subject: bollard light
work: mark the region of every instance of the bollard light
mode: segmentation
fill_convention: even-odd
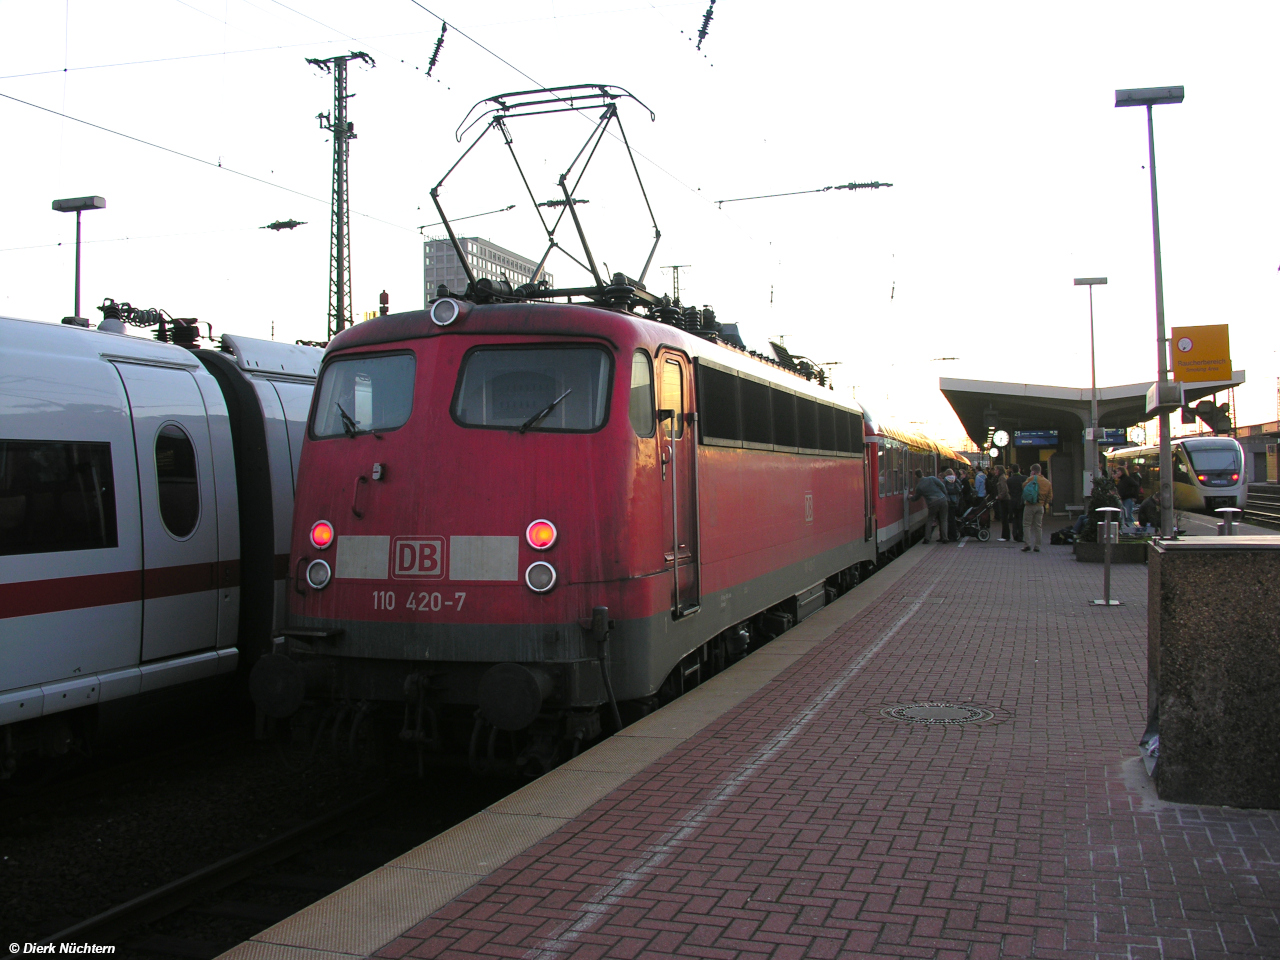
[[[1091,605],[1111,607],[1125,605],[1122,601],[1111,599],[1110,590],[1110,569],[1113,546],[1118,539],[1119,525],[1116,519],[1112,515],[1121,513],[1120,508],[1110,507],[1102,507],[1097,509],[1096,513],[1104,515],[1099,522],[1099,528],[1102,532],[1102,540],[1104,547],[1104,598],[1092,600]]]
[[[1242,513],[1241,509],[1234,507],[1221,507],[1214,511],[1222,516],[1222,521],[1217,526],[1218,536],[1234,536],[1235,532],[1236,514]]]

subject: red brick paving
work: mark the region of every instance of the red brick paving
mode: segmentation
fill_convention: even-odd
[[[915,548],[934,552],[873,604],[764,688],[561,829],[374,954],[382,957],[641,958],[991,958],[1144,958],[1280,957],[1280,813],[1159,804],[1128,786],[1121,765],[1135,756],[1145,717],[1146,567],[1115,567],[1112,592],[1128,605],[1108,610],[1087,606],[1100,593],[1101,569],[1074,561],[1065,547],[1026,556],[1011,546],[969,543]],[[883,719],[880,708],[924,699],[976,704],[997,714],[992,722],[951,727]]]

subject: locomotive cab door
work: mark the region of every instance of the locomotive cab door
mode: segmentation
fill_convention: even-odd
[[[211,442],[204,400],[191,373],[184,369],[121,363],[115,364],[127,391],[135,436],[143,535],[144,583],[142,661],[149,661],[215,647],[218,635],[218,529]]]
[[[663,510],[665,557],[667,566],[672,572],[673,617],[678,618],[696,613],[700,605],[700,580],[698,551],[696,418],[691,411],[692,387],[691,365],[684,355],[663,349],[658,355],[659,375],[658,429],[659,459],[663,491]]]

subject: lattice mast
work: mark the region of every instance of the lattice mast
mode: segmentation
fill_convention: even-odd
[[[329,295],[329,307],[327,333],[329,339],[353,323],[349,213],[349,141],[355,139],[354,124],[347,120],[346,103],[350,96],[347,92],[347,64],[352,60],[360,60],[372,67],[376,62],[365,52],[352,53],[325,59],[308,58],[307,62],[334,75],[334,105],[331,113],[316,114],[320,127],[332,134],[333,152]]]

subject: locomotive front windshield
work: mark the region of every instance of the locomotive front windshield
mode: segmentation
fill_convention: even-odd
[[[1241,468],[1238,451],[1234,445],[1225,444],[1197,445],[1184,444],[1184,449],[1189,457],[1194,471],[1200,473],[1226,471],[1238,473]]]
[[[522,431],[590,432],[601,427],[606,420],[612,362],[605,350],[593,346],[555,347],[481,347],[469,352],[462,363],[453,406],[454,419],[463,426],[513,429]]]
[[[407,421],[413,405],[415,358],[409,354],[358,356],[336,360],[325,367],[319,387],[312,431],[313,437],[324,438],[395,429]]]

